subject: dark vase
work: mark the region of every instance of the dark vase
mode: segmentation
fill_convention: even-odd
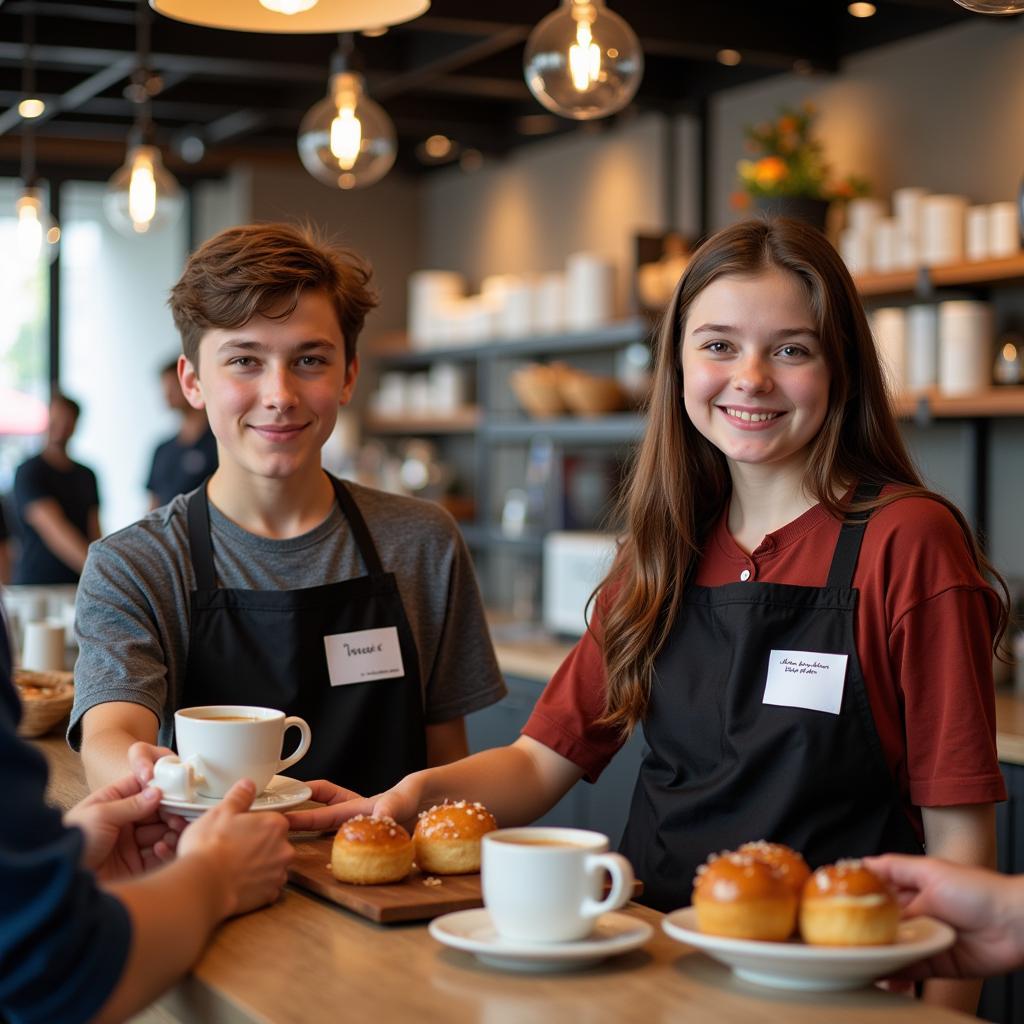
[[[824,233],[829,205],[829,201],[824,199],[801,197],[779,196],[781,197],[754,197],[754,210],[762,214],[792,218],[808,223]]]

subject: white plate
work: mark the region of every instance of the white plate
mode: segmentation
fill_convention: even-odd
[[[855,947],[828,947],[807,945],[797,940],[774,942],[735,939],[701,933],[697,928],[695,908],[687,907],[670,913],[661,921],[664,931],[674,939],[702,950],[712,957],[730,966],[737,977],[767,987],[812,991],[829,991],[861,987],[895,972],[901,968],[950,947],[955,940],[955,933],[948,925],[928,917],[914,918],[900,922],[896,940],[892,945]]]
[[[257,811],[282,811],[307,801],[311,796],[311,788],[303,782],[284,776],[276,775],[261,794],[254,799],[250,810]],[[192,801],[164,797],[160,802],[162,806],[188,820],[193,820],[209,809],[216,806],[221,802],[221,798],[209,797],[199,795]]]
[[[429,925],[430,934],[442,944],[472,953],[485,964],[508,970],[527,971],[555,971],[572,969],[596,963],[611,956],[630,951],[646,943],[654,932],[650,925],[627,914],[609,913],[599,917],[593,934],[581,940],[548,944],[506,940],[499,937],[485,908],[450,913],[435,919]]]

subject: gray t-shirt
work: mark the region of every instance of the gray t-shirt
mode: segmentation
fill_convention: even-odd
[[[91,706],[123,700],[148,707],[160,720],[159,743],[170,743],[174,712],[181,704],[189,642],[190,593],[197,586],[189,552],[186,494],[91,546],[77,593],[76,622],[79,655],[75,668],[75,697],[68,734],[69,743],[78,750],[81,740],[81,717]],[[442,723],[495,703],[506,693],[491,644],[472,563],[458,529],[448,513],[433,503],[348,484],[372,535],[385,571],[394,572],[417,649],[426,723]],[[304,535],[280,541],[251,534],[225,517],[210,503],[210,526],[218,587],[254,590],[294,590],[362,576],[367,574],[347,522],[336,503],[326,520]]]

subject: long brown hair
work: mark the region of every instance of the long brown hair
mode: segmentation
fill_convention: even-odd
[[[625,537],[602,588],[608,589],[601,634],[607,683],[606,713],[602,721],[628,732],[646,715],[656,659],[679,613],[683,593],[696,568],[707,533],[720,516],[732,490],[726,457],[697,430],[684,411],[681,349],[687,314],[698,294],[723,274],[750,275],[775,267],[794,273],[804,284],[831,379],[828,413],[808,455],[806,489],[832,516],[842,517],[849,511],[880,507],[910,494],[927,496],[944,504],[958,520],[977,567],[1000,585],[1004,596],[995,643],[1006,628],[1009,600],[1005,582],[986,558],[961,512],[946,499],[926,489],[901,437],[870,329],[853,281],[835,250],[821,233],[796,221],[781,218],[744,221],[718,232],[698,248],[687,268],[659,325],[647,427],[617,507],[617,521],[625,525]],[[855,506],[835,497],[855,481],[902,485],[898,491]]]

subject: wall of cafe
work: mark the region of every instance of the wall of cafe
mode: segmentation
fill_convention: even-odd
[[[1014,198],[1024,171],[1024,21],[979,16],[975,21],[870,51],[847,61],[838,75],[788,75],[721,93],[712,101],[710,200],[713,227],[721,227],[739,217],[728,201],[736,183],[735,166],[743,154],[743,126],[777,115],[780,106],[811,100],[819,111],[818,132],[837,174],[860,173],[872,180],[877,195],[886,196],[895,188],[917,184],[933,191],[962,194],[979,203]],[[996,563],[1005,573],[1024,579],[1024,542],[1019,511],[1024,505],[1024,423],[1020,419],[992,420],[990,441],[989,548]],[[974,463],[968,425],[947,421],[924,427],[907,426],[905,432],[924,474],[932,484],[971,513],[971,485]],[[1024,328],[1024,290],[995,292],[1000,327]]]

